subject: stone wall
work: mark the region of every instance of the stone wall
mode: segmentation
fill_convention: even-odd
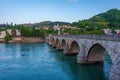
[[[9,43],[33,43],[44,42],[44,39],[39,37],[13,37],[13,40],[9,41]]]
[[[110,72],[110,78],[108,79],[113,80],[120,80],[120,52],[116,59],[114,63]]]
[[[22,40],[23,43],[26,42],[24,43],[29,42],[37,42],[35,43],[40,42],[44,42],[44,39],[43,38],[35,37],[29,37],[27,38],[26,37],[22,38]]]

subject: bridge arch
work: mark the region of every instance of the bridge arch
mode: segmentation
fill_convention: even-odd
[[[92,63],[97,62],[103,62],[104,60],[104,54],[106,50],[107,52],[106,46],[105,48],[102,44],[98,43],[96,43],[92,45],[89,50],[87,56],[87,61],[90,62],[94,62]]]
[[[55,42],[55,46],[56,48],[59,47],[59,39],[57,38]]]
[[[51,41],[53,47],[54,45],[55,47],[55,39],[53,37]]]
[[[61,42],[61,49],[64,49],[67,44],[65,40],[63,39]]]
[[[78,54],[80,51],[80,47],[78,42],[74,40],[74,42],[73,40],[71,44],[70,45],[70,53],[73,54]]]

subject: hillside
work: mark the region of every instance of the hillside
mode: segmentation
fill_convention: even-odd
[[[20,25],[32,27],[37,27],[50,26],[51,27],[55,25],[70,25],[70,23],[64,22],[58,22],[60,21],[55,22],[47,21],[43,21],[43,22],[31,24],[30,23],[28,24],[22,24]]]
[[[107,13],[102,13],[95,16],[89,19],[90,21],[97,22],[120,22],[120,10],[116,9],[112,9],[106,12]]]
[[[77,25],[79,27],[83,27],[88,26],[94,28],[94,27],[103,28],[119,29],[120,29],[120,10],[116,9],[112,9],[108,11],[107,12],[96,15],[89,19],[80,21],[78,22],[74,22],[73,25]]]

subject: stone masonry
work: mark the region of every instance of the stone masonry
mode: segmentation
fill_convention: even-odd
[[[104,52],[107,51],[111,59],[113,64],[112,68],[110,72],[110,80],[120,80],[120,36],[118,35],[70,35],[66,36],[62,35],[60,36],[56,35],[52,36],[53,35],[46,37],[46,42],[47,42],[51,45],[57,48],[58,49],[63,49],[65,55],[66,54],[77,54],[77,62],[81,64],[88,64],[92,63],[101,62],[104,60]]]

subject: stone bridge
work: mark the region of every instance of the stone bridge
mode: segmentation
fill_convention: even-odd
[[[87,64],[99,62],[103,62],[104,60],[104,54],[106,51],[109,55],[111,59],[113,64],[112,68],[110,72],[110,80],[120,80],[120,36],[118,35],[65,35],[67,36],[63,35],[54,35],[52,36],[53,35],[46,37],[46,42],[50,43],[48,44],[50,45],[57,48],[58,49],[60,49],[64,51],[64,54],[70,55],[73,54],[77,54],[77,62],[81,64]]]

